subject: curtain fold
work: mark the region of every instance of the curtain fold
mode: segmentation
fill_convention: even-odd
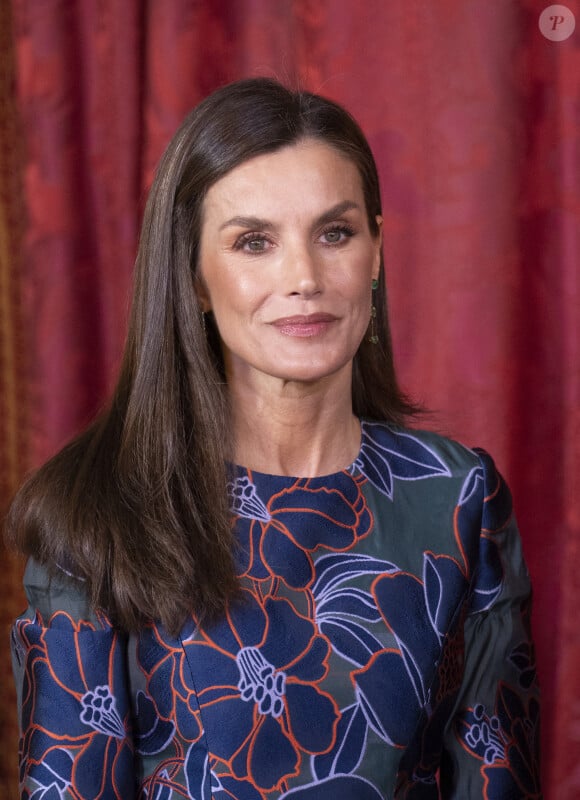
[[[20,282],[21,250],[25,216],[21,177],[24,152],[16,105],[14,52],[11,34],[11,13],[8,3],[0,3],[0,517],[4,514],[11,495],[22,480],[24,472],[25,408],[26,403],[22,367],[24,357],[20,300]],[[2,566],[0,584],[0,768],[0,797],[16,798],[17,773],[15,756],[17,751],[18,729],[15,711],[15,694],[8,651],[9,630],[15,614],[20,612],[24,606],[21,584],[22,565],[5,548],[0,537],[0,562]]]
[[[549,41],[537,24],[546,3],[535,0],[411,0],[372,0],[362,5],[354,0],[198,0],[85,0],[13,0],[15,75],[2,71],[0,132],[4,154],[0,176],[0,321],[2,407],[0,473],[6,498],[25,468],[41,463],[92,417],[112,388],[123,345],[140,213],[159,155],[187,111],[216,86],[239,77],[267,75],[320,92],[346,105],[361,123],[377,157],[383,190],[386,269],[397,367],[406,390],[435,411],[429,423],[441,431],[491,451],[512,488],[535,593],[534,626],[544,703],[543,744],[545,795],[548,800],[572,800],[580,795],[580,708],[580,639],[575,612],[577,575],[580,568],[580,360],[578,258],[580,235],[580,2],[565,3],[576,16],[577,29],[567,41]],[[20,611],[20,565],[12,565],[2,583],[2,622]],[[2,726],[0,769],[14,778],[16,744],[13,720]],[[24,233],[17,155],[23,140],[27,149],[22,171],[27,221]],[[3,64],[10,56],[8,26],[0,24]],[[0,693],[10,671],[2,649]],[[3,0],[1,22],[8,21],[10,6]]]

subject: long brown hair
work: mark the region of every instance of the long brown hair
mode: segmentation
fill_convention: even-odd
[[[219,615],[239,588],[234,566],[234,547],[226,490],[229,447],[228,401],[218,331],[204,332],[195,289],[203,201],[209,188],[230,170],[252,157],[277,150],[307,137],[318,138],[346,155],[360,171],[370,229],[377,234],[376,216],[381,214],[379,180],[370,147],[357,124],[345,110],[329,100],[307,92],[293,92],[268,78],[242,80],[217,90],[192,111],[180,127],[161,159],[145,211],[135,271],[135,288],[127,342],[119,381],[109,406],[91,426],[42,467],[27,482],[16,497],[7,520],[8,542],[52,568],[61,567],[85,579],[92,605],[106,611],[115,623],[128,631],[156,618],[175,633],[191,611],[209,619]],[[395,376],[388,324],[383,265],[376,294],[378,345],[364,339],[355,357],[353,375],[353,410],[358,416],[401,424],[416,409],[399,390]]]

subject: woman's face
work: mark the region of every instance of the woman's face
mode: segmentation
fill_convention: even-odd
[[[212,311],[220,334],[228,382],[273,380],[311,382],[348,371],[369,323],[372,279],[379,277],[381,236],[374,236],[369,229],[361,178],[355,165],[338,151],[318,140],[308,139],[275,152],[255,157],[234,168],[210,188],[203,204],[198,292],[203,311]]]

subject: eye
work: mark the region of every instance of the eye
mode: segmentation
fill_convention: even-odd
[[[338,245],[343,243],[352,237],[355,232],[351,226],[344,224],[333,224],[325,229],[322,233],[321,238],[324,244],[331,245]]]
[[[268,239],[264,234],[253,232],[248,232],[239,237],[234,244],[234,250],[241,250],[248,253],[254,254],[261,253],[268,249],[270,243]]]

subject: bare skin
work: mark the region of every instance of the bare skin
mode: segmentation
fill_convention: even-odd
[[[368,327],[371,304],[371,283],[379,273],[381,238],[370,233],[361,180],[355,165],[334,149],[316,140],[306,140],[270,154],[259,156],[238,166],[211,187],[205,200],[200,252],[201,280],[198,292],[203,309],[212,311],[220,333],[233,414],[236,462],[261,472],[306,476],[329,474],[350,465],[360,449],[360,425],[352,410],[351,392],[352,360]]]
[[[350,375],[341,387],[338,378],[334,376],[323,386],[321,381],[311,386],[291,382],[272,384],[252,394],[235,382],[232,390],[234,425],[236,436],[236,462],[261,472],[297,476],[313,476],[331,474],[351,464],[360,449],[360,422],[353,414],[350,398]]]

